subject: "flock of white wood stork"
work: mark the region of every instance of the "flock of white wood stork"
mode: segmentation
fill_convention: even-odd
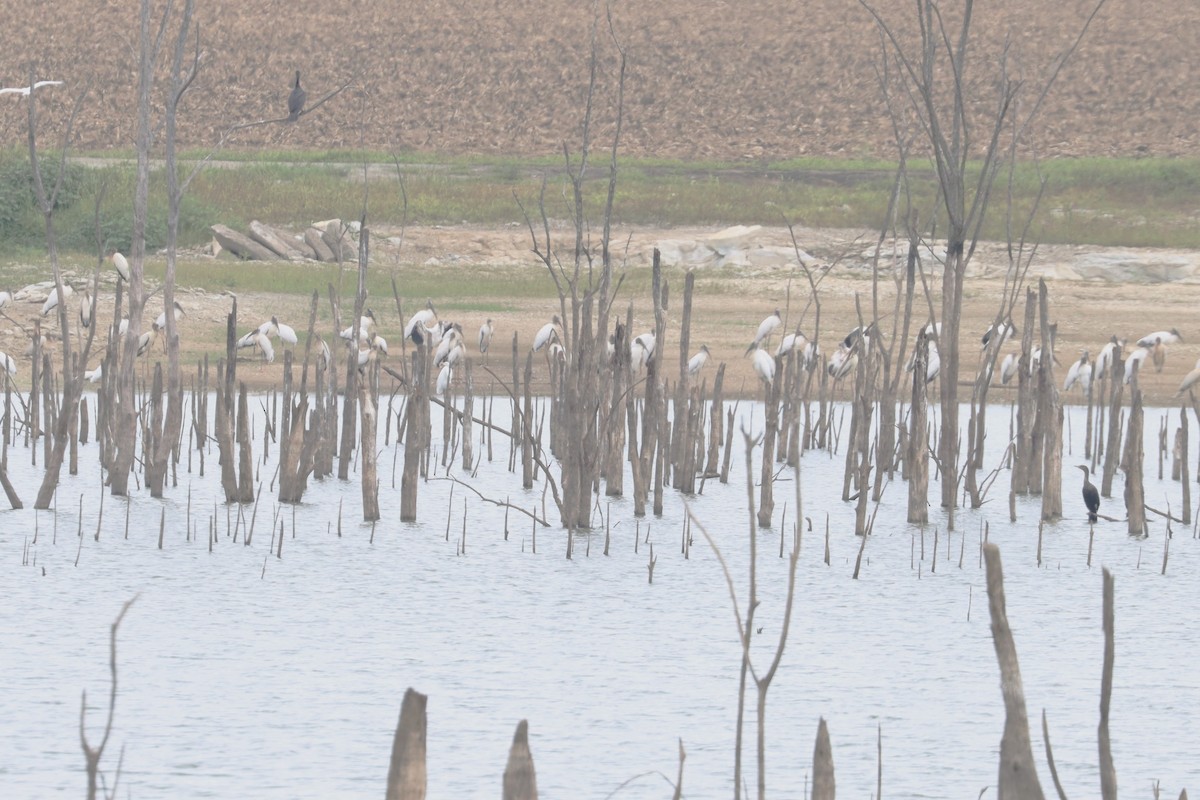
[[[431,300],[424,307],[410,316],[404,326],[404,337],[418,344],[428,341],[434,355],[437,395],[443,395],[454,379],[455,369],[468,347],[460,324],[441,320]],[[798,351],[803,364],[821,355],[816,342],[809,339],[799,327],[781,337],[773,350],[768,346],[784,324],[779,308],[760,322],[744,354],[751,358],[755,374],[768,385],[774,381],[776,357]],[[1112,373],[1117,349],[1126,347],[1126,340],[1113,335],[1093,360],[1086,348],[1068,369],[1062,390],[1077,389],[1088,398],[1092,385],[1103,377],[1116,378]],[[1160,373],[1164,368],[1168,347],[1184,341],[1177,328],[1149,333],[1136,341],[1136,347],[1125,357],[1123,379],[1126,384],[1147,361]],[[359,369],[388,353],[388,342],[378,331],[375,313],[368,307],[356,324],[341,330],[339,335],[349,348],[357,344]],[[236,347],[260,353],[264,365],[275,361],[276,341],[289,346],[299,342],[295,329],[273,316],[239,338]],[[825,368],[836,383],[849,376],[857,365],[859,354],[877,330],[873,324],[857,327],[839,341]],[[561,320],[557,314],[534,334],[532,351],[545,352],[548,359],[565,360]],[[937,344],[942,326],[930,323],[922,327],[920,339],[926,344],[926,380],[929,384],[939,375],[940,361]],[[645,368],[654,354],[656,342],[653,331],[634,336],[630,345],[631,364],[635,373]],[[981,353],[993,345],[999,350],[1018,332],[1010,318],[987,329],[981,339]],[[167,325],[165,309],[139,338],[137,355],[147,354]],[[999,359],[999,383],[1009,384],[1018,371],[1019,353],[1010,351]],[[86,330],[95,318],[96,298],[85,289],[78,313],[80,323]],[[711,360],[709,346],[702,344],[686,365],[689,375],[698,375]],[[486,358],[495,331],[492,319],[488,319],[478,328],[477,351]],[[1200,383],[1200,360],[1181,382],[1176,396],[1181,396]],[[121,280],[129,281],[129,263],[121,253],[114,251],[108,256]],[[42,316],[49,316],[59,302],[58,292],[51,290],[41,309]],[[18,366],[10,355],[0,352],[0,369],[14,375]],[[0,312],[14,301],[12,292],[0,291]],[[1036,369],[1041,357],[1040,346],[1032,349],[1029,371]],[[93,383],[102,379],[102,368],[85,371],[86,378]],[[330,359],[330,349],[321,339],[321,358]],[[176,321],[186,315],[177,301],[174,306]],[[67,301],[75,294],[71,287],[64,285],[63,297]],[[911,372],[916,359],[916,347],[905,366]],[[118,331],[123,337],[129,320],[122,319]],[[610,356],[614,346],[610,336]]]

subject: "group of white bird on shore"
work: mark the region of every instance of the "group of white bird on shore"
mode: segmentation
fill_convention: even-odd
[[[429,343],[437,376],[435,387],[439,397],[449,389],[460,361],[468,350],[461,324],[440,320],[431,299],[404,323],[403,336],[415,344]],[[797,352],[801,363],[810,363],[821,356],[819,347],[798,326],[771,346],[772,339],[785,325],[778,307],[759,324],[745,352],[758,378],[769,387],[775,379],[776,358]],[[1086,348],[1067,371],[1062,391],[1078,389],[1088,398],[1095,382],[1112,375],[1119,347],[1122,354],[1127,341],[1114,334],[1093,359]],[[346,327],[338,334],[348,348],[357,348],[357,363],[362,370],[373,360],[388,356],[389,343],[379,332],[375,312],[367,307],[356,324]],[[298,344],[297,331],[274,315],[238,338],[236,348],[254,350],[266,365],[275,361],[276,341],[287,347]],[[1184,342],[1177,328],[1149,333],[1135,341],[1137,346],[1124,358],[1124,384],[1148,361],[1159,372],[1163,371],[1169,346]],[[873,324],[856,327],[837,344],[825,367],[834,382],[843,380],[853,372],[863,349],[877,330]],[[549,361],[565,361],[561,318],[556,314],[533,335],[532,352],[544,352]],[[925,341],[926,383],[934,381],[941,370],[938,346],[941,324],[929,323],[921,328],[919,341]],[[630,363],[635,374],[646,368],[654,355],[657,342],[653,331],[634,336],[630,344]],[[988,328],[981,338],[981,355],[994,346],[997,354],[1018,331],[1010,318]],[[166,327],[165,309],[139,337],[137,355],[146,354]],[[1019,352],[1009,352],[999,359],[999,382],[1009,384],[1019,369]],[[95,318],[96,296],[84,289],[78,312],[79,323],[86,330]],[[713,355],[704,343],[687,361],[687,375],[696,376],[705,368]],[[496,329],[490,317],[479,327],[476,349],[486,359]],[[1179,385],[1177,396],[1181,396],[1200,383],[1200,359]],[[119,251],[108,255],[120,280],[129,281],[129,263]],[[45,318],[58,307],[59,293],[51,289],[40,310]],[[0,369],[14,376],[18,364],[9,354],[0,352]],[[0,290],[0,313],[15,300],[12,293]],[[1028,369],[1032,372],[1041,360],[1041,347],[1033,347]],[[84,372],[92,383],[102,379],[102,367]],[[331,355],[328,345],[320,339],[320,357],[327,362]],[[76,294],[70,285],[63,285],[63,299],[68,301]],[[186,315],[178,301],[173,305],[177,322]],[[915,346],[905,368],[913,371],[917,354]],[[118,335],[126,335],[128,318],[118,322]],[[609,337],[609,357],[613,356],[614,338]],[[43,335],[44,344],[55,335]]]
[[[168,322],[165,308],[151,324],[149,329],[139,334],[137,350],[137,356],[143,356],[149,351]],[[89,329],[95,320],[98,297],[85,288],[77,311],[79,324],[83,330]],[[128,283],[130,279],[130,269],[127,259],[118,251],[113,250],[107,257],[117,272],[118,280]],[[51,314],[58,309],[60,297],[58,287],[50,289],[40,309],[40,317],[51,318]],[[8,375],[16,375],[17,364],[9,354],[0,352],[0,365]],[[16,298],[12,291],[0,291],[0,313],[7,315],[4,309],[13,304]],[[102,365],[85,371],[83,376],[90,382],[99,382],[103,375]],[[71,285],[63,283],[61,296],[64,303],[69,303],[76,293]],[[128,317],[118,321],[118,336],[124,337],[128,331],[129,323]],[[56,333],[42,333],[40,343],[43,348],[60,335]],[[187,315],[182,306],[176,301],[174,305],[174,319],[178,321]],[[26,357],[33,356],[33,341],[25,352]]]

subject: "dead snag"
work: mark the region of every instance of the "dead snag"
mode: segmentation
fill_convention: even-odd
[[[826,721],[821,717],[819,723],[813,757],[813,786],[810,800],[835,800],[836,792],[836,786],[830,738]]]
[[[116,619],[110,627],[110,657],[109,661],[111,678],[108,714],[103,735],[98,745],[93,747],[89,744],[85,728],[87,702],[85,689],[82,695],[80,718],[80,741],[85,757],[88,780],[87,800],[95,800],[99,786],[99,764],[111,733],[117,693],[116,640],[119,626],[128,610],[137,597],[136,596],[124,604]]]
[[[1135,369],[1131,391],[1131,405],[1126,433],[1123,461],[1126,465],[1126,477],[1124,495],[1128,518],[1128,534],[1142,537],[1147,534],[1143,479],[1143,404],[1142,393],[1137,384],[1137,378]]]
[[[410,688],[405,692],[398,724],[395,732],[387,781],[386,800],[422,800],[426,797],[427,779],[426,769],[427,697]]]
[[[983,547],[986,565],[988,598],[993,640],[1001,675],[1001,685],[1006,714],[1004,731],[1001,743],[998,785],[998,800],[1042,800],[1044,795],[1037,777],[1033,756],[1020,671],[1015,642],[1007,619],[1002,567],[999,548],[994,543],[985,543]]]
[[[1109,714],[1112,686],[1115,651],[1114,638],[1114,585],[1112,573],[1106,567],[1103,571],[1103,630],[1105,639],[1100,706],[1100,720],[1098,730],[1099,762],[1102,796],[1103,800],[1117,800],[1117,786],[1109,736]]]
[[[516,728],[503,778],[503,800],[537,800],[538,795],[535,769],[528,741],[528,724],[526,720],[521,720]]]

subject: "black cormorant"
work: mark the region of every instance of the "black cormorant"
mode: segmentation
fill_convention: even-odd
[[[306,97],[306,93],[300,84],[300,71],[296,69],[294,87],[289,95],[288,102],[289,121],[295,121],[298,117],[305,104]]]
[[[1088,521],[1093,523],[1098,520],[1098,512],[1100,505],[1100,496],[1098,490],[1089,480],[1090,472],[1089,467],[1082,465],[1076,466],[1084,472],[1084,483],[1082,489],[1082,496],[1088,511]]]

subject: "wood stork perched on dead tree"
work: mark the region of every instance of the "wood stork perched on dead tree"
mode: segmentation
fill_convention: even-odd
[[[1183,379],[1176,394],[1177,397],[1181,396],[1190,391],[1200,380],[1200,359],[1198,359],[1194,367]]]
[[[1010,316],[1005,320],[997,324],[994,323],[987,328],[981,338],[981,350],[986,350],[995,339],[997,348],[1000,348],[1010,337],[1018,332],[1016,327]]]
[[[705,367],[710,358],[710,351],[706,344],[702,344],[699,351],[690,358],[687,365],[687,371],[688,375],[694,377]]]
[[[125,256],[115,249],[109,254],[109,260],[111,260],[118,274],[119,279],[129,283],[131,274],[129,264]]]
[[[535,335],[532,345],[532,351],[538,352],[545,348],[552,340],[560,340],[559,330],[561,326],[561,322],[557,314],[552,316],[552,321],[543,325]]]
[[[775,360],[768,351],[758,346],[754,351],[753,360],[754,369],[759,378],[768,386],[772,385],[775,374]]]
[[[780,310],[776,308],[772,315],[765,318],[760,324],[757,330],[754,338],[747,349],[745,355],[749,355],[764,342],[768,340],[773,333],[782,325],[782,319]]]
[[[58,306],[59,298],[57,289],[52,289],[49,295],[43,304],[41,311],[41,316],[45,317]],[[70,285],[64,284],[62,287],[62,293],[64,302],[73,295],[74,291]]]
[[[410,339],[416,344],[421,344],[423,340],[423,334],[427,332],[432,323],[437,321],[437,312],[430,298],[424,308],[411,315],[404,328],[404,337]]]
[[[1090,397],[1093,372],[1093,367],[1089,360],[1089,350],[1083,349],[1080,358],[1069,367],[1063,386],[1063,392],[1069,391],[1078,384],[1085,398]]]

